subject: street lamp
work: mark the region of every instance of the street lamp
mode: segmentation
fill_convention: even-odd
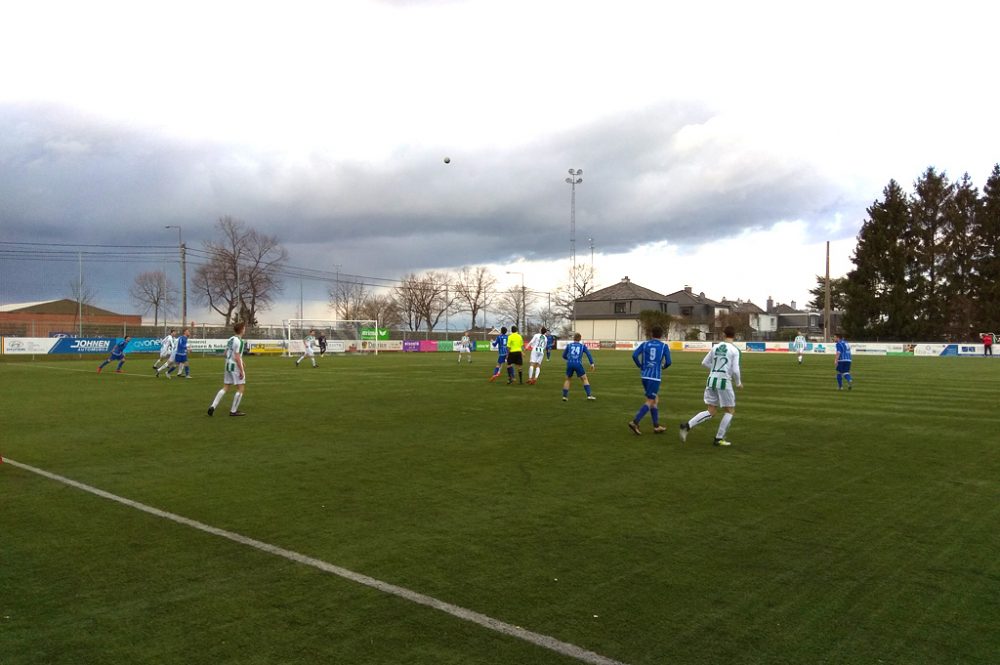
[[[575,301],[577,297],[577,275],[576,262],[575,239],[576,224],[575,219],[575,191],[576,185],[582,183],[582,169],[576,169],[570,168],[568,171],[570,177],[565,178],[565,182],[571,185],[571,203],[570,226],[571,257],[572,261],[572,293],[573,303],[571,303],[571,327],[575,328]]]
[[[182,240],[182,227],[177,225],[167,225],[164,229],[177,229],[178,233],[178,239],[180,256],[181,270],[182,292],[181,328],[183,329],[187,324],[187,296],[186,273],[186,247]]]
[[[524,273],[517,271],[507,271],[507,274],[518,274],[521,278],[521,319],[518,325],[520,325],[522,331],[524,330],[526,315],[526,303],[525,298],[526,294],[524,282]]]

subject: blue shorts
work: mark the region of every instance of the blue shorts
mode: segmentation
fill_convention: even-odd
[[[124,360],[125,357],[123,353],[119,354],[112,353],[111,352],[109,360]]]
[[[649,399],[656,399],[661,382],[657,380],[647,379],[642,379],[643,386],[646,398]]]
[[[500,365],[505,363],[507,359],[507,354],[500,354],[502,355],[498,355],[497,364]]]
[[[573,365],[567,365],[566,372],[567,379],[571,377],[575,374],[581,377],[585,376],[586,374],[585,370],[582,364],[575,364]]]
[[[188,357],[186,353],[184,354],[175,354],[174,362],[177,364],[184,363],[188,361]]]
[[[846,361],[838,361],[836,367],[836,372],[839,374],[849,373],[851,368],[851,361],[850,360]]]

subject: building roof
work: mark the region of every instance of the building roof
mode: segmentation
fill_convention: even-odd
[[[725,306],[721,303],[707,298],[703,292],[697,294],[693,293],[693,288],[687,285],[684,289],[667,295],[662,298],[676,302],[681,305],[696,305]]]
[[[609,301],[632,300],[667,301],[667,297],[652,290],[631,282],[627,276],[618,283],[577,299],[578,302],[585,301]]]
[[[77,301],[69,299],[54,300],[14,304],[0,306],[0,312],[24,314],[52,314],[75,315],[79,312],[80,307]],[[122,314],[96,307],[85,303],[82,307],[84,316],[123,316]]]
[[[750,301],[742,301],[740,300],[734,301],[723,298],[720,302],[723,305],[729,308],[731,312],[737,313],[756,314],[762,314],[766,313],[765,310]]]

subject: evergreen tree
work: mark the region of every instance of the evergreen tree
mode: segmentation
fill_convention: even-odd
[[[929,167],[914,184],[915,192],[910,205],[911,223],[904,236],[908,250],[907,281],[909,290],[916,305],[916,338],[930,340],[943,338],[945,331],[945,302],[943,293],[945,280],[942,266],[946,252],[944,243],[947,224],[947,210],[951,204],[954,188],[949,182],[945,173],[937,173],[933,167]]]
[[[907,339],[912,336],[914,325],[914,310],[908,293],[906,277],[908,256],[905,237],[911,225],[910,210],[906,195],[894,179],[883,189],[883,201],[876,200],[867,210],[868,217],[863,223],[852,260],[856,267],[846,276],[843,327],[846,334],[853,338]]]
[[[974,233],[978,208],[980,204],[978,192],[967,172],[954,186],[953,193],[945,208],[945,226],[942,239],[943,258],[941,264],[942,287],[940,293],[944,314],[944,332],[949,340],[975,340],[975,320],[977,313],[977,266],[981,260],[979,239]]]
[[[831,309],[835,311],[844,311],[846,304],[847,277],[833,278],[830,279],[831,305]],[[816,275],[816,280],[817,286],[809,290],[812,300],[807,304],[807,308],[818,311],[823,311],[825,308],[826,281],[825,276]]]
[[[976,332],[1000,332],[1000,164],[996,164],[984,187],[980,206],[975,217],[974,232],[978,240],[978,269],[976,294],[977,302]]]

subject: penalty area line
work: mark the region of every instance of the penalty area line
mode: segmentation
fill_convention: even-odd
[[[621,662],[546,635],[534,632],[457,605],[317,559],[233,532],[215,527],[129,499],[42,469],[4,457],[1,462],[143,512],[283,558],[296,563],[303,564],[377,590],[439,611],[499,633],[522,640],[591,665],[627,665]]]

